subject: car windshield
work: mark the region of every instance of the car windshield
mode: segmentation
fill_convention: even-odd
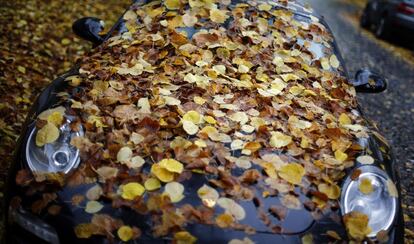
[[[336,55],[339,59],[339,66],[336,70],[342,75],[347,75],[346,69],[343,65],[342,57],[331,35],[329,28],[323,19],[312,14],[311,10],[307,9],[301,4],[294,2],[289,2],[287,6],[277,4],[280,9],[285,9],[290,10],[293,14],[293,19],[307,28],[310,28],[310,24],[315,25],[323,31],[324,37],[316,35],[305,38],[299,35],[291,38],[296,41],[291,46],[301,50],[303,47],[311,53],[311,57],[309,59],[309,64],[322,58]],[[118,26],[111,34],[111,37],[116,38],[133,38],[129,36],[124,36],[122,35],[129,32],[124,20],[125,17],[122,17]],[[207,28],[183,27],[177,27],[175,31],[186,35],[188,39],[191,39],[197,32],[209,30]],[[145,4],[151,1],[136,1],[129,9],[139,9],[144,4]],[[228,24],[232,22],[232,18],[230,18],[221,26],[228,28]],[[272,17],[267,20],[269,25],[272,25],[274,21],[274,17]],[[233,0],[232,4],[242,3],[244,1],[237,0]]]

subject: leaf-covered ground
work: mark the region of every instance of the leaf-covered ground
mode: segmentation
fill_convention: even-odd
[[[93,0],[73,1],[55,0],[51,1],[35,0],[18,0],[12,1],[0,0],[0,129],[0,197],[3,197],[4,178],[9,164],[12,159],[12,153],[15,148],[16,142],[28,111],[32,103],[40,91],[55,78],[74,64],[76,60],[92,47],[89,43],[76,37],[72,32],[71,25],[76,19],[86,16],[93,16],[105,20],[106,31],[110,28],[132,1],[126,0]]]

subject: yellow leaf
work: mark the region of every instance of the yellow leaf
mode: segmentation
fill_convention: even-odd
[[[326,58],[321,58],[320,60],[322,68],[325,70],[329,70],[330,68],[329,60]]]
[[[151,168],[151,173],[157,177],[160,181],[165,182],[170,182],[174,180],[174,173],[169,171],[166,169],[162,167],[158,164],[153,164]]]
[[[291,137],[284,134],[280,132],[271,132],[272,135],[270,139],[270,146],[274,147],[279,148],[286,146],[292,142],[292,138]]]
[[[183,164],[178,161],[174,159],[162,159],[158,164],[162,167],[166,169],[171,172],[177,173],[181,173],[183,170]]]
[[[189,232],[185,231],[181,231],[174,234],[174,239],[175,243],[180,244],[191,244],[196,242],[197,240],[197,238],[191,235]]]
[[[165,0],[164,3],[164,5],[168,8],[166,9],[174,10],[179,9],[181,6],[180,0]]]
[[[344,216],[344,220],[345,226],[350,237],[358,241],[362,241],[372,231],[368,224],[369,220],[368,216],[362,213],[355,211],[349,213]]]
[[[122,193],[121,197],[127,200],[132,200],[139,196],[140,196],[145,192],[145,188],[140,184],[136,182],[131,182],[121,186]]]
[[[19,72],[23,73],[24,75],[26,72],[26,68],[22,66],[18,66],[17,68]]]
[[[305,89],[302,87],[298,86],[294,85],[296,86],[292,86],[289,90],[290,93],[296,96],[302,94]]]
[[[79,238],[90,238],[93,234],[94,233],[93,226],[91,223],[84,223],[77,225],[74,229],[75,235]]]
[[[93,115],[90,115],[87,120],[88,123],[93,124],[98,128],[108,127],[102,122],[102,117],[97,116]]]
[[[207,123],[215,125],[213,124],[216,124],[216,120],[211,116],[204,116],[204,119]]]
[[[202,148],[207,147],[207,145],[205,141],[200,139],[196,139],[198,140],[194,141],[194,144],[197,145],[197,146]]]
[[[340,64],[339,60],[338,60],[336,55],[333,54],[333,56],[332,54],[329,60],[331,66],[336,69],[340,66]]]
[[[347,114],[343,113],[342,113],[339,118],[339,121],[340,125],[348,125],[352,123],[351,119],[350,118]]]
[[[302,165],[295,163],[289,163],[291,164],[287,164],[281,167],[278,173],[280,177],[284,179],[290,183],[295,184],[300,184],[302,180],[302,178],[305,174],[305,170]]]
[[[260,11],[268,11],[272,9],[272,6],[271,5],[266,3],[263,3],[259,5],[258,8]]]
[[[373,187],[370,179],[366,178],[361,178],[363,179],[360,179],[359,189],[362,193],[367,195],[371,193],[372,193],[373,189]]]
[[[204,98],[197,96],[195,96],[193,100],[194,100],[195,103],[199,105],[203,105],[206,101]]]
[[[287,74],[285,74],[281,75],[281,79],[282,77],[283,81],[288,82],[292,80],[297,80],[301,78],[299,77],[298,76],[291,73]]]
[[[60,126],[62,123],[64,118],[62,113],[58,112],[54,112],[48,116],[47,121],[57,126]]]
[[[215,9],[211,9],[210,12],[210,18],[213,22],[220,23],[220,24],[224,23],[229,16],[226,13],[228,12],[224,10]]]
[[[310,233],[309,233],[305,235],[301,238],[302,244],[312,244],[314,243],[312,234]]]
[[[184,194],[184,187],[181,183],[175,182],[170,182],[166,184],[165,187],[164,193],[168,195],[170,198],[171,202],[175,203],[181,201],[184,197],[183,192]]]
[[[127,226],[124,225],[119,228],[117,232],[118,236],[122,241],[126,242],[132,239],[134,233],[131,227]]]
[[[217,225],[221,228],[229,228],[234,222],[234,217],[233,219],[232,215],[225,213],[218,215],[215,220]]]
[[[36,146],[41,147],[45,145],[46,144],[55,142],[59,137],[59,135],[60,133],[58,128],[53,124],[48,122],[48,123],[39,130],[37,132],[35,140],[36,142]]]
[[[202,122],[202,116],[196,111],[190,110],[192,111],[189,111],[185,114],[184,115],[182,119],[184,121],[189,121],[195,124],[198,124]]]
[[[277,175],[276,169],[274,165],[275,164],[273,164],[269,162],[264,162],[266,163],[262,163],[261,165],[264,169],[267,175],[271,178],[276,179],[278,178]]]
[[[63,45],[67,45],[70,44],[71,40],[70,42],[70,39],[65,38],[61,40],[61,44]]]
[[[339,198],[341,191],[341,189],[335,184],[327,184],[323,183],[318,185],[318,190],[323,193],[327,195],[329,199],[333,199],[334,200]]]
[[[160,181],[156,178],[150,178],[146,180],[144,184],[146,190],[149,191],[153,191],[160,188],[161,186],[161,185]]]
[[[58,127],[62,124],[64,117],[65,111],[66,111],[65,107],[61,106],[51,109],[48,109],[39,114],[38,117],[39,119],[47,121],[57,126]]]
[[[98,202],[93,200],[94,201],[88,201],[86,205],[85,212],[92,214],[95,213],[99,212],[103,207],[103,205],[102,204]]]
[[[348,158],[348,155],[345,153],[339,150],[336,150],[334,154],[335,154],[335,158],[339,161],[343,162],[344,161]]]
[[[197,193],[201,200],[204,205],[211,208],[215,206],[219,197],[219,193],[213,188],[205,184],[197,190]]]

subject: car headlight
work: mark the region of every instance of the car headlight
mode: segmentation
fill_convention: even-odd
[[[369,222],[368,224],[372,230],[368,237],[372,238],[376,236],[378,232],[382,230],[387,231],[389,230],[393,223],[397,212],[397,198],[392,196],[390,193],[387,181],[391,181],[388,175],[378,167],[369,165],[365,165],[357,169],[361,171],[358,179],[352,180],[349,176],[345,181],[341,195],[341,210],[343,215],[355,211],[361,212],[369,217]],[[359,186],[363,179],[369,179],[372,186],[372,192],[365,194],[360,191]]]
[[[33,172],[59,172],[68,173],[71,169],[76,168],[80,161],[79,150],[70,144],[71,139],[76,136],[82,136],[83,134],[82,128],[76,132],[71,130],[70,125],[70,121],[74,119],[69,116],[65,116],[65,122],[59,127],[60,133],[58,139],[52,143],[48,143],[41,147],[37,146],[35,141],[37,130],[36,126],[31,130],[26,145],[26,160],[28,165]]]

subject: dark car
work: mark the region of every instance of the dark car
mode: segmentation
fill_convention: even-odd
[[[367,4],[365,8],[361,17],[361,26],[367,28],[373,28],[376,36],[381,38],[385,38],[389,37],[392,32],[407,33],[413,36],[414,32],[414,0],[392,0],[388,1],[384,0],[370,0]]]
[[[122,241],[133,243],[323,243],[353,240],[403,243],[403,221],[400,200],[399,181],[390,147],[375,127],[363,118],[356,99],[356,92],[382,92],[386,86],[385,80],[375,73],[362,68],[352,80],[347,73],[331,32],[323,19],[297,3],[284,1],[166,1],[135,2],[105,36],[97,18],[84,18],[74,23],[74,30],[78,35],[93,42],[95,47],[74,68],[57,79],[41,93],[28,117],[11,167],[7,189],[7,243],[118,243]]]

